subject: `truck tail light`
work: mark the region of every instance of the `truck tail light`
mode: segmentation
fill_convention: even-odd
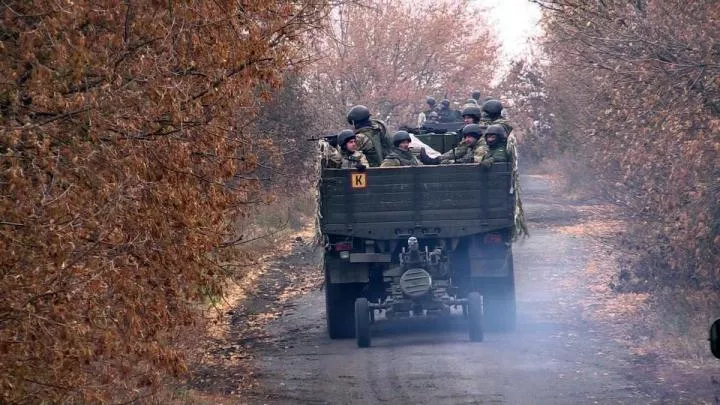
[[[344,251],[351,251],[353,246],[352,242],[348,241],[344,242],[341,242],[335,243],[335,250],[339,252]]]
[[[501,234],[486,234],[483,241],[486,244],[501,244],[504,242]]]

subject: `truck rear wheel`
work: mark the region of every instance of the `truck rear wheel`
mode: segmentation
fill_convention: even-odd
[[[516,319],[516,303],[514,281],[512,278],[480,278],[474,280],[474,284],[482,293],[484,301],[485,319],[486,330],[494,332],[510,332],[515,329]]]
[[[469,327],[469,336],[471,341],[476,342],[480,342],[484,340],[483,315],[483,297],[477,292],[471,292],[468,296],[467,310]]]
[[[484,305],[485,325],[487,331],[498,332],[511,332],[515,330],[516,322],[516,300],[514,274],[512,254],[510,254],[507,264],[509,267],[509,275],[501,278],[491,277],[474,278],[472,284],[474,288],[482,293]]]
[[[325,287],[326,311],[328,335],[332,339],[340,339],[351,338],[355,335],[354,312],[354,303],[355,299],[359,294],[359,287],[355,284],[331,284],[327,283]]]
[[[358,347],[364,348],[370,346],[371,342],[370,330],[371,318],[368,300],[365,298],[356,298],[354,306],[355,334]]]

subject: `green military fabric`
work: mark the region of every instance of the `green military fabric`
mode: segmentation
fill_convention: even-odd
[[[372,167],[380,166],[384,158],[390,151],[392,147],[391,141],[387,136],[386,126],[382,121],[376,120],[370,120],[370,126],[366,126],[355,130],[356,138],[358,149],[365,154]]]
[[[481,119],[481,122],[484,123],[488,126],[496,124],[501,125],[504,127],[506,134],[506,139],[508,135],[509,136],[512,131],[513,128],[507,119],[500,117],[501,118],[491,119],[486,117]]]
[[[381,167],[415,166],[422,165],[422,164],[410,151],[406,151],[398,148],[394,148],[391,153],[386,156],[381,165]]]
[[[484,165],[491,165],[498,162],[504,162],[508,161],[508,158],[504,142],[499,142],[488,150],[479,160],[474,160],[475,162],[480,163]]]
[[[479,138],[474,144],[469,146],[464,143],[462,143],[455,148],[441,155],[440,164],[450,164],[471,163],[480,161],[487,152],[488,148],[484,138]]]
[[[369,166],[368,160],[365,155],[361,151],[357,151],[353,152],[343,151],[342,156],[342,161],[340,167],[344,169],[354,168],[358,165]]]

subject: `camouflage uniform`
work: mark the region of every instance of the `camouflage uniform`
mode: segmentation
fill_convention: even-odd
[[[342,155],[340,168],[345,169],[354,169],[358,165],[369,166],[368,161],[363,152],[359,151],[351,152],[347,151],[343,151]]]
[[[498,124],[503,126],[505,130],[506,134],[506,137],[509,136],[513,128],[507,119],[501,117],[494,119],[492,119],[488,117],[484,117],[481,119],[481,123],[483,123],[489,126],[494,124]]]
[[[468,163],[479,162],[487,154],[488,146],[483,138],[479,138],[474,144],[469,146],[463,143],[457,146],[456,148],[441,155],[440,164],[451,164]]]
[[[473,160],[474,162],[489,166],[495,163],[500,162],[504,162],[508,161],[505,143],[504,141],[500,141],[488,149],[486,153],[481,157],[478,160],[477,157]]]
[[[390,152],[392,145],[386,134],[385,124],[380,121],[376,120],[370,120],[369,125],[356,129],[355,132],[358,150],[363,152],[367,156],[367,160],[370,162],[370,166],[375,167],[380,166],[385,156]]]
[[[381,167],[415,166],[422,165],[422,164],[410,151],[406,151],[398,148],[394,148],[390,154],[382,161]]]
[[[324,167],[333,168],[339,168],[342,164],[342,154],[339,148],[331,146],[328,142],[324,140],[320,140],[320,146],[322,161]]]

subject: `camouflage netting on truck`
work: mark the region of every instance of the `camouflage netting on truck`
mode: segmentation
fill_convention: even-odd
[[[513,239],[514,241],[520,238],[529,236],[527,225],[525,221],[523,207],[522,207],[518,165],[517,141],[514,135],[510,134],[507,141],[507,153],[509,154],[512,165],[512,184],[510,192],[515,196]]]

